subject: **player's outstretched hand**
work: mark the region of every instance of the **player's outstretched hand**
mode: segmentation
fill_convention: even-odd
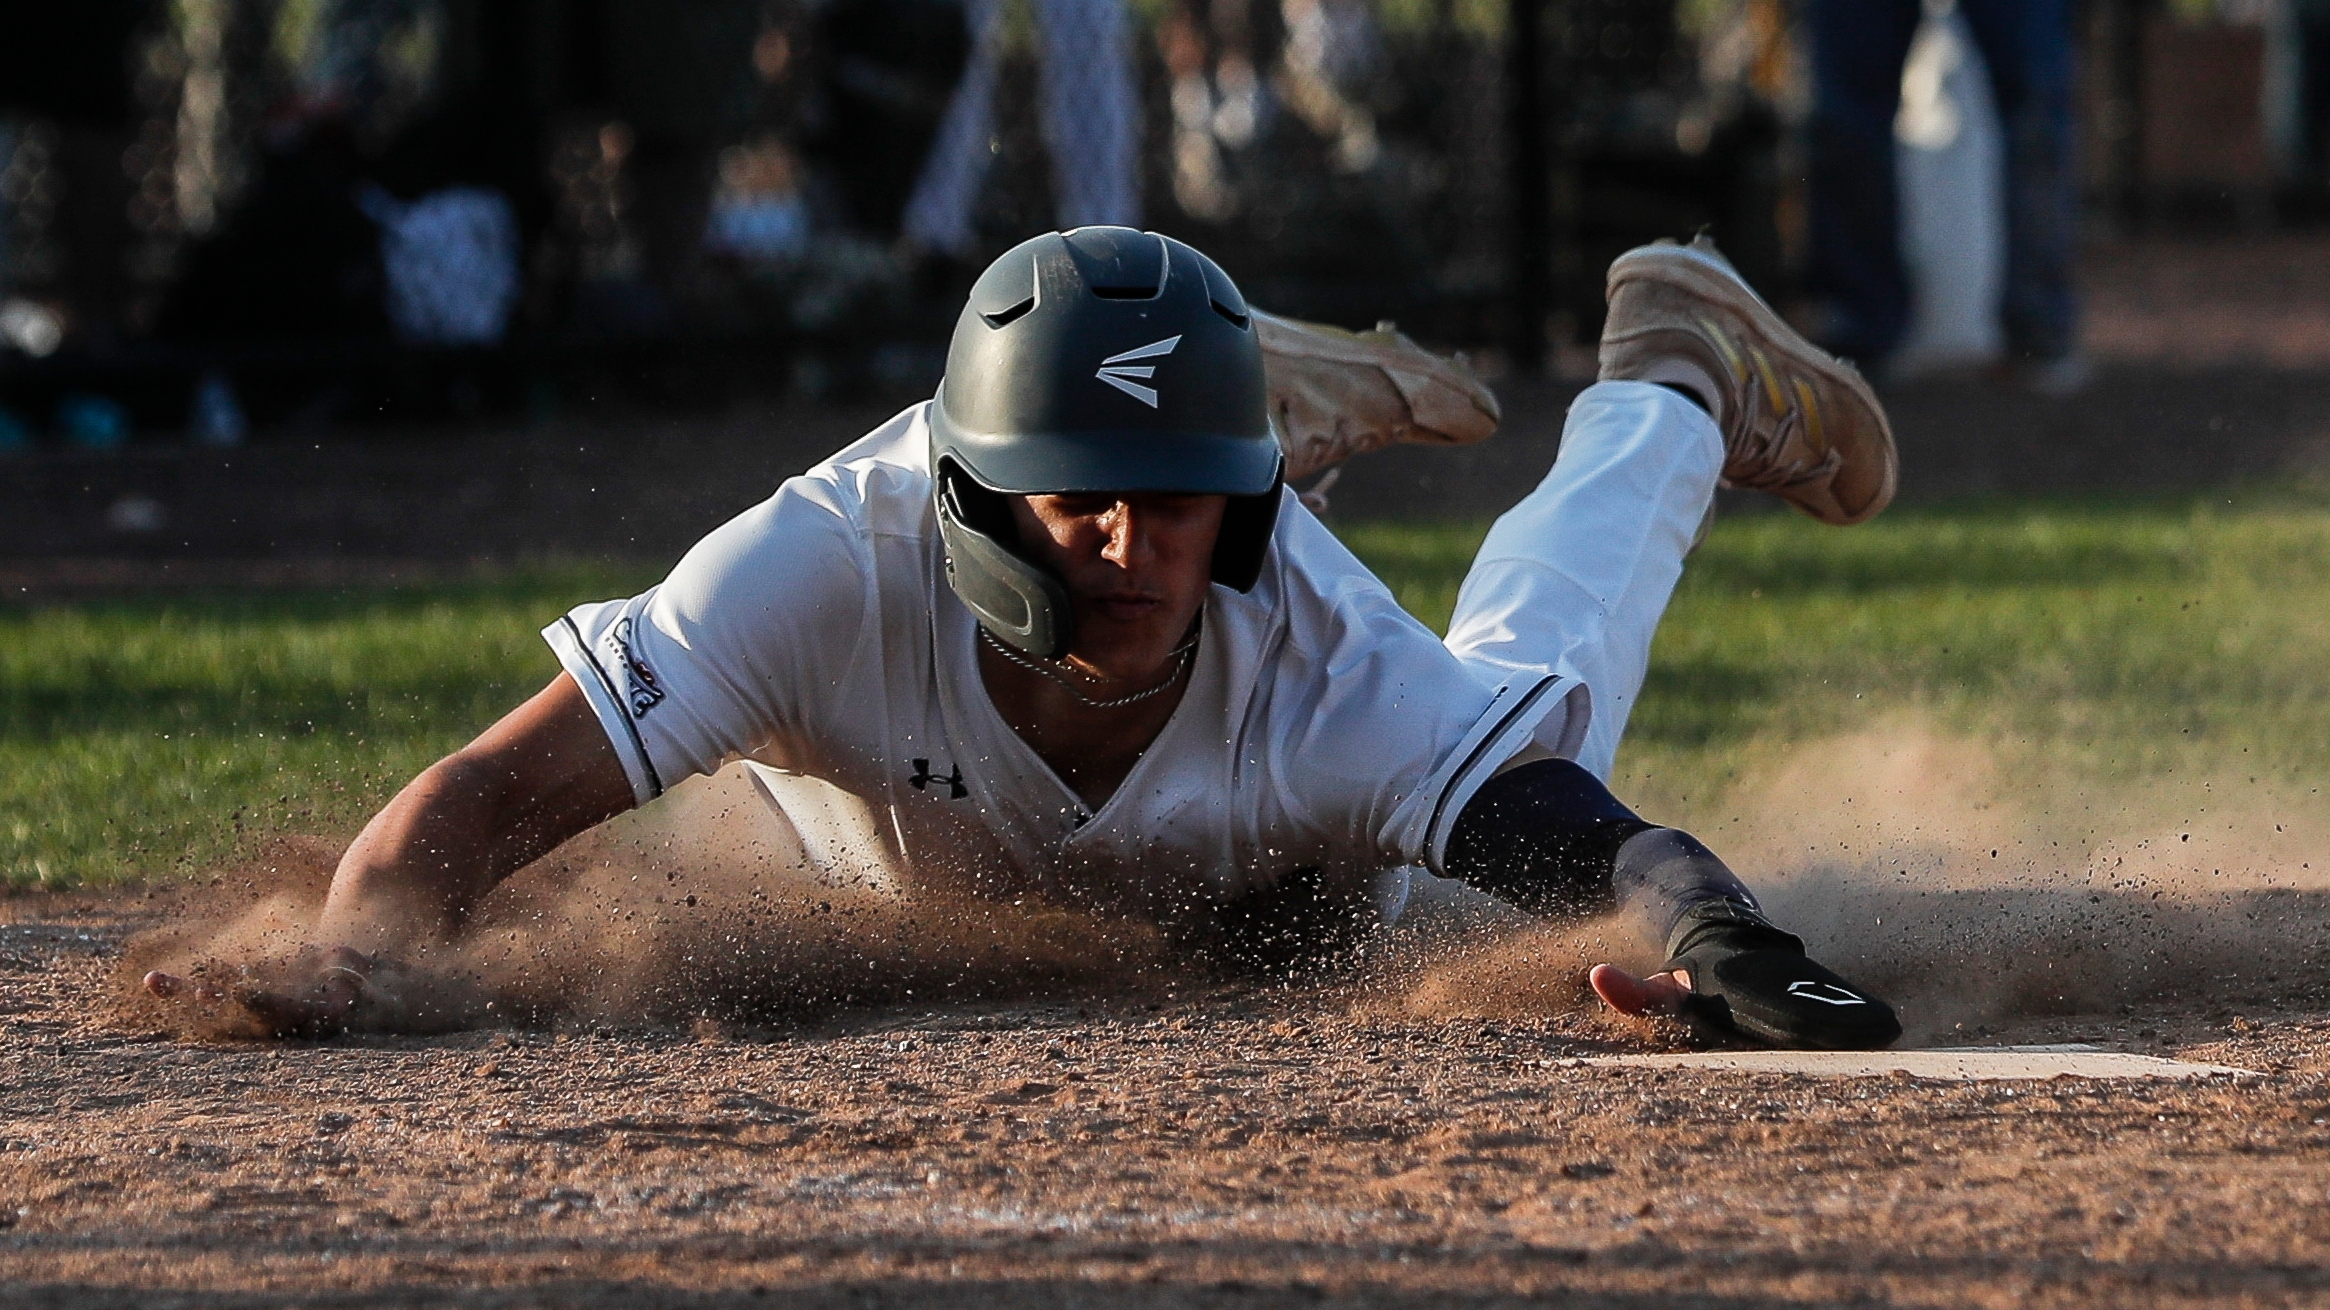
[[[1588,975],[1589,984],[1599,999],[1611,1009],[1629,1016],[1680,1017],[1683,1003],[1689,994],[1688,983],[1674,970],[1638,977],[1612,963],[1594,965]]]
[[[1654,1015],[1681,1019],[1706,1036],[1767,1046],[1820,1049],[1881,1049],[1899,1038],[1902,1029],[1891,1007],[1790,947],[1757,945],[1747,949],[1694,951],[1690,964],[1672,960],[1668,969],[1641,978],[1606,962],[1593,967],[1587,980],[1599,998],[1612,1009],[1631,1016]]]
[[[428,986],[419,972],[394,959],[361,953],[345,946],[323,947],[310,945],[292,954],[243,965],[230,980],[153,971],[143,977],[144,990],[158,999],[185,1008],[190,1019],[273,1036],[324,1036],[348,1030],[406,1030],[425,1025],[438,1005],[415,1006],[407,997],[413,992],[441,993],[443,986]]]

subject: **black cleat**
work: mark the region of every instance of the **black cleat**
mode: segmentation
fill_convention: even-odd
[[[1718,899],[1690,908],[1669,939],[1670,958],[1662,968],[1687,971],[1691,994],[1682,1004],[1681,1017],[1706,1035],[1780,1047],[1844,1050],[1884,1049],[1900,1037],[1902,1028],[1893,1008],[1805,956],[1801,940],[1768,924],[1755,910],[1731,901]]]

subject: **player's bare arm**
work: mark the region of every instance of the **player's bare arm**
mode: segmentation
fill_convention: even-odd
[[[316,945],[245,983],[239,995],[167,973],[148,974],[144,985],[157,996],[242,1004],[282,1029],[302,1030],[333,1026],[363,1006],[387,1004],[377,985],[384,961],[397,969],[430,946],[451,939],[480,899],[508,875],[559,843],[632,806],[632,792],[607,738],[570,675],[563,674],[467,745],[422,772],[367,824],[339,862],[311,940]]]
[[[424,771],[367,825],[342,858],[316,928],[317,938],[365,952],[396,951],[452,936],[481,898],[508,875],[561,842],[632,806],[631,792],[617,759],[571,676],[563,674],[466,746]]]

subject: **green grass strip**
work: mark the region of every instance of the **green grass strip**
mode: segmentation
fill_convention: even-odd
[[[2330,719],[2330,513],[2301,498],[2254,496],[2237,503],[1997,503],[1897,512],[1856,530],[1832,530],[1787,513],[1726,518],[1690,563],[1662,631],[1620,763],[1619,791],[1681,823],[1768,749],[1916,711],[1947,728],[2011,744],[2055,775],[2112,782],[2215,769],[2299,780],[2321,772]],[[632,593],[656,579],[655,567],[539,566],[490,581],[324,591],[141,595],[66,604],[0,607],[0,878],[12,884],[98,884],[195,872],[231,856],[250,835],[288,830],[346,834],[417,770],[470,737],[556,672],[536,630],[576,602]],[[1484,524],[1351,524],[1340,531],[1417,615],[1443,627]]]

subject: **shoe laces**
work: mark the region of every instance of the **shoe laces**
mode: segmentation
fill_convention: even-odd
[[[1822,451],[1816,418],[1817,396],[1801,379],[1775,366],[1762,350],[1749,344],[1743,359],[1738,347],[1718,325],[1703,318],[1700,323],[1709,331],[1744,386],[1740,402],[1746,412],[1727,462],[1743,471],[1725,479],[1736,487],[1770,492],[1815,482],[1833,475],[1842,464],[1842,453],[1832,446]],[[1791,446],[1804,451],[1821,451],[1816,457],[1782,458]]]
[[[1831,448],[1816,459],[1782,459],[1779,454],[1798,438],[1805,424],[1801,412],[1793,408],[1764,422],[1752,422],[1743,427],[1738,445],[1732,452],[1732,464],[1745,466],[1744,472],[1725,476],[1734,487],[1770,492],[1817,481],[1833,475],[1842,464],[1841,452]]]

